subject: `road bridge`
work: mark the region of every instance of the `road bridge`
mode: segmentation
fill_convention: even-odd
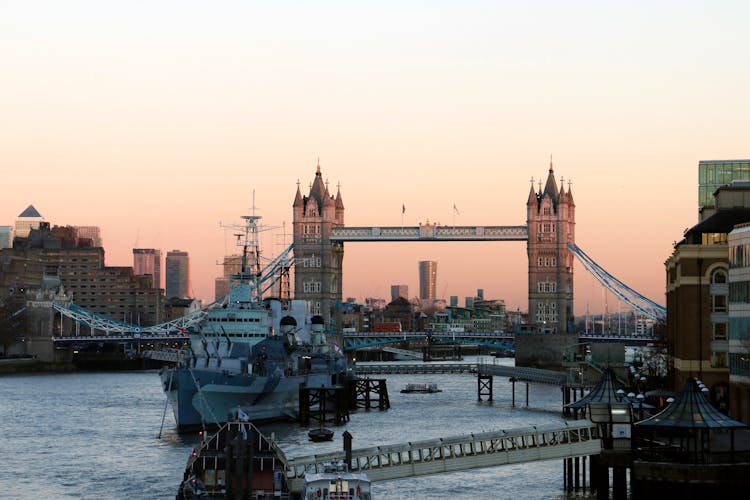
[[[496,431],[352,450],[351,468],[353,472],[364,472],[371,481],[381,481],[473,469],[545,460],[576,457],[599,454],[602,449],[602,443],[596,425],[586,419],[555,425]],[[292,491],[300,491],[305,472],[322,472],[325,466],[345,459],[344,451],[291,458],[286,461],[286,477]]]
[[[516,334],[504,332],[466,332],[458,333],[444,332],[440,333],[412,332],[360,332],[354,333],[346,332],[344,336],[344,350],[349,351],[373,347],[377,347],[400,342],[411,341],[424,341],[429,334],[433,341],[452,342],[473,345],[480,345],[499,350],[514,351]],[[642,346],[661,341],[661,339],[652,335],[634,334],[624,334],[620,335],[608,333],[600,334],[589,333],[577,335],[580,342],[603,343],[607,342],[614,343],[623,343],[630,346]]]

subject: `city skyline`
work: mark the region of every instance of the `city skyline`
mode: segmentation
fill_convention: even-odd
[[[186,249],[191,256],[191,278],[196,296],[210,303],[222,256],[234,253],[231,236],[218,223],[238,220],[254,203],[267,224],[286,227],[262,236],[266,256],[279,252],[290,229],[297,180],[305,191],[319,161],[333,192],[340,182],[348,226],[412,226],[429,221],[449,225],[523,225],[530,177],[544,180],[552,153],[557,178],[570,179],[577,206],[576,242],[605,269],[651,299],[664,304],[664,263],[685,229],[697,223],[698,161],[748,158],[750,104],[744,93],[750,74],[744,66],[744,23],[750,7],[740,2],[714,7],[695,3],[606,5],[540,3],[531,5],[480,3],[470,6],[381,4],[365,7],[342,3],[253,5],[219,2],[215,9],[169,2],[126,6],[86,1],[39,7],[17,3],[0,7],[0,62],[5,69],[0,149],[10,188],[0,200],[0,225],[12,225],[22,210],[32,203],[51,224],[100,226],[108,266],[132,266],[132,248]],[[387,297],[390,283],[403,283],[417,290],[415,263],[428,257],[441,263],[439,292],[465,297],[484,287],[487,296],[506,300],[509,311],[528,306],[525,243],[361,244],[345,245],[343,295]],[[576,314],[599,308],[601,296],[576,262]]]

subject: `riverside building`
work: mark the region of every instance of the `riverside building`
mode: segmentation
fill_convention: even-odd
[[[738,224],[728,235],[729,263],[728,284],[729,288],[728,317],[729,324],[728,335],[729,369],[729,416],[746,424],[750,424],[750,223]]]
[[[750,181],[732,181],[729,185],[721,186],[715,191],[711,214],[685,232],[684,238],[675,245],[673,253],[666,261],[667,289],[667,343],[672,362],[676,390],[682,386],[689,377],[697,377],[709,387],[711,401],[716,405],[725,405],[732,411],[733,402],[729,397],[729,334],[730,330],[728,309],[729,297],[729,255],[728,236],[735,227],[750,221]]]
[[[0,284],[4,289],[15,288],[16,292],[39,287],[45,278],[51,276],[58,277],[66,294],[76,305],[110,318],[146,326],[159,323],[163,318],[163,299],[160,289],[151,287],[151,280],[135,276],[131,267],[105,267],[104,248],[87,245],[88,239],[78,239],[74,227],[51,227],[44,221],[38,229],[32,229],[26,238],[16,238],[14,248],[0,251],[0,261],[8,262],[8,267],[0,268]]]

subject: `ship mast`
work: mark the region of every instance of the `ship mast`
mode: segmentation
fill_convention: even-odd
[[[259,231],[263,230],[268,230],[274,228],[261,226],[260,221],[262,217],[255,214],[255,193],[253,190],[253,204],[251,210],[251,215],[242,215],[243,225],[235,224],[222,227],[238,231],[234,235],[237,240],[237,246],[242,245],[241,266],[239,275],[234,275],[233,278],[238,279],[242,283],[248,283],[252,285],[252,293],[256,301],[260,303],[261,299],[260,281],[262,276],[260,257]],[[254,262],[251,259],[250,252],[253,252],[252,258]]]

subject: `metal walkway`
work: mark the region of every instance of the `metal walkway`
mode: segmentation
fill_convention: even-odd
[[[425,374],[448,373],[477,373],[481,374],[508,377],[514,377],[517,381],[557,385],[564,385],[567,381],[567,375],[562,372],[532,368],[511,366],[488,363],[454,363],[437,362],[433,363],[387,363],[357,364],[354,369],[358,375],[381,374]]]
[[[395,354],[406,358],[415,359],[421,360],[423,358],[423,354],[419,352],[411,350],[405,349],[401,349],[393,347],[386,347],[388,346],[382,348],[383,351]]]
[[[478,364],[474,363],[382,363],[364,364],[358,363],[353,370],[359,375],[382,374],[423,374],[446,373],[476,373]]]
[[[398,227],[334,227],[330,237],[330,241],[354,242],[361,241],[528,241],[528,226],[441,226],[434,224],[427,224],[418,226]]]
[[[359,449],[352,451],[352,472],[365,472],[371,481],[391,480],[409,477],[535,461],[599,454],[603,448],[596,425],[586,420],[578,420],[561,425],[537,426],[506,431],[498,431]],[[286,461],[286,476],[292,491],[300,491],[305,472],[322,472],[325,466],[344,459],[344,451],[324,454],[291,458]]]

